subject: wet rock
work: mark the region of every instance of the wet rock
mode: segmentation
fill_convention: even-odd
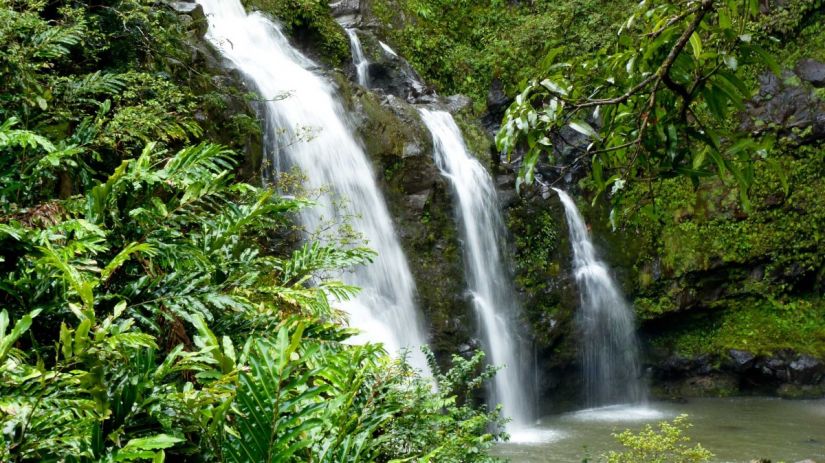
[[[183,24],[194,29],[199,37],[203,37],[207,31],[208,23],[202,6],[198,3],[185,1],[166,1],[167,5],[178,14]]]
[[[819,383],[825,376],[825,364],[820,360],[808,355],[803,355],[789,364],[790,380],[797,384],[812,384]]]
[[[781,135],[802,144],[812,143],[825,139],[825,103],[814,94],[810,86],[800,85],[800,78],[787,71],[780,78],[769,72],[760,76],[760,90],[758,96],[747,103],[740,129],[757,134],[775,130]],[[816,79],[815,70],[811,65],[811,69],[805,68],[809,78]]]
[[[656,369],[657,376],[664,378],[682,378],[690,376],[695,376],[704,375],[710,373],[714,368],[710,357],[705,355],[695,358],[686,358],[676,355],[674,355],[663,361]]]
[[[825,87],[825,63],[820,62],[812,59],[805,59],[799,61],[796,66],[795,69],[796,74],[804,81],[811,83],[814,87],[821,88]]]
[[[473,103],[472,99],[464,95],[453,95],[446,98],[445,104],[447,111],[451,113],[458,113],[468,109],[472,107]]]
[[[733,366],[735,370],[740,372],[745,371],[749,369],[755,364],[756,358],[752,353],[745,351],[733,349],[728,352],[730,357],[733,362]]]
[[[668,389],[670,394],[680,397],[725,397],[733,395],[738,391],[738,381],[736,377],[731,375],[715,373],[715,374],[691,377],[671,385]]]
[[[354,16],[360,14],[361,6],[360,0],[337,0],[329,3],[332,14],[335,17]]]
[[[408,62],[400,56],[386,44],[381,42],[370,30],[360,30],[359,34],[366,59],[369,63],[368,69],[369,77],[368,85],[370,89],[389,95],[393,95],[411,103],[434,103],[438,101],[434,91],[425,84],[421,78]]]
[[[482,120],[482,124],[487,132],[492,136],[496,134],[500,128],[505,113],[512,101],[505,92],[502,84],[498,79],[494,79],[489,90],[486,103],[487,107],[487,111]]]
[[[195,15],[199,11],[201,16],[203,16],[203,9],[201,5],[197,3],[193,2],[181,1],[171,1],[166,3],[175,11],[180,14]]]

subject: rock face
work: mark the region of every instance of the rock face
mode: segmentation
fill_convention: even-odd
[[[438,99],[433,90],[426,85],[418,74],[405,59],[399,56],[390,46],[383,42],[370,30],[359,30],[358,35],[361,41],[365,57],[369,63],[368,70],[369,79],[368,86],[372,91],[388,95],[394,95],[410,103],[436,103]]]
[[[822,86],[825,82],[825,65],[812,60],[802,60],[797,67],[795,74],[787,70],[780,78],[770,72],[760,76],[760,90],[758,96],[747,103],[747,108],[743,116],[742,129],[757,134],[769,131],[778,131],[780,135],[796,140],[800,144],[808,144],[825,140],[825,102],[813,93],[811,85]]]

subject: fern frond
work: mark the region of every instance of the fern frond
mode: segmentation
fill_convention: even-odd
[[[88,95],[115,95],[122,91],[125,87],[125,83],[120,75],[98,71],[78,78],[70,80],[67,87],[67,93],[70,98],[75,98]]]
[[[375,251],[365,248],[342,249],[328,245],[323,245],[317,242],[306,244],[294,252],[290,259],[282,263],[281,269],[283,282],[301,282],[312,276],[315,272],[327,270],[336,270],[370,262],[375,257]]]
[[[47,29],[33,37],[32,42],[34,46],[33,56],[43,59],[55,59],[66,55],[70,53],[69,48],[78,44],[83,40],[83,36],[86,31],[86,27],[82,24],[74,24],[74,25],[63,27],[54,26]]]

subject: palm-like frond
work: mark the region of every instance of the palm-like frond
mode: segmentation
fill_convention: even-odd
[[[86,28],[84,24],[75,24],[70,26],[58,27],[50,27],[34,36],[31,41],[33,46],[33,56],[42,59],[57,59],[70,53],[70,47],[74,46],[82,42]]]

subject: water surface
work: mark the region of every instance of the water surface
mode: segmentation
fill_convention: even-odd
[[[648,423],[654,423],[687,413],[694,426],[688,432],[695,442],[699,442],[715,454],[714,463],[747,463],[756,458],[764,458],[774,461],[791,463],[805,459],[821,462],[825,461],[825,400],[813,401],[791,401],[763,398],[733,398],[729,399],[697,399],[684,403],[654,403],[640,407],[610,407],[546,417],[536,429],[536,433],[547,437],[540,443],[509,443],[500,445],[496,450],[495,455],[508,458],[514,463],[580,463],[588,454],[593,462],[602,453],[609,450],[621,450],[610,434],[628,429],[638,430]]]

